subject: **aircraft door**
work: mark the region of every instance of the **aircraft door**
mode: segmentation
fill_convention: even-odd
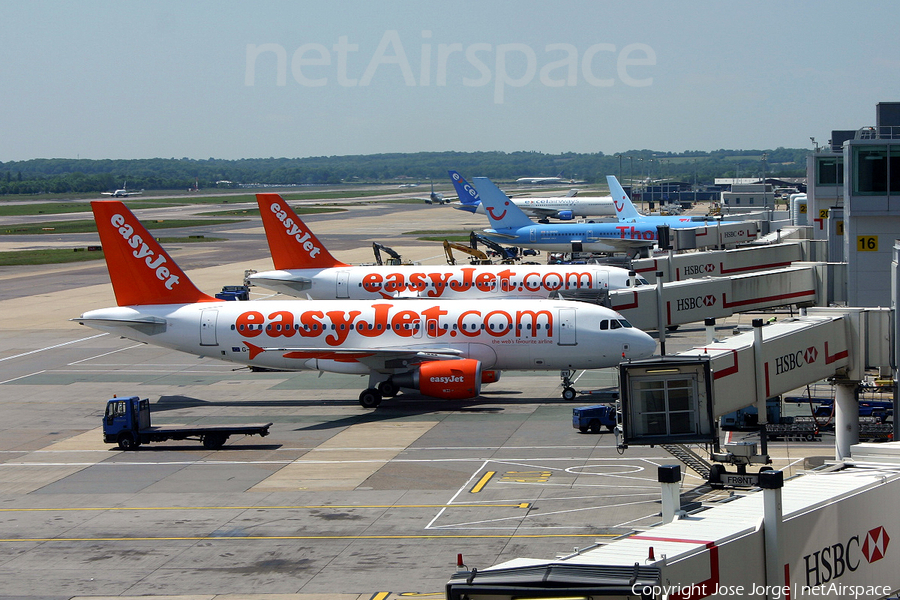
[[[218,310],[212,309],[201,310],[200,329],[200,346],[218,346],[216,329]]]
[[[529,235],[529,239],[532,243],[537,241],[535,228],[530,228]]]
[[[595,271],[595,289],[600,290],[609,290],[609,271]]]
[[[558,345],[577,345],[576,334],[576,310],[570,308],[558,309]]]
[[[338,271],[336,281],[336,298],[349,298],[349,271]]]

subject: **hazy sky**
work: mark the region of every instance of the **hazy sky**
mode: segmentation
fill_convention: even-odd
[[[900,1],[604,1],[397,1],[386,2],[304,1],[0,1],[0,124],[0,161],[36,158],[216,158],[293,157],[427,151],[615,152],[641,148],[669,151],[810,146],[810,136],[824,143],[832,129],[852,129],[875,124],[875,103],[900,100]]]

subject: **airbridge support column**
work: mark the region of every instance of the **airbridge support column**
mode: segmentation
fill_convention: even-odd
[[[859,407],[856,395],[858,381],[835,381],[835,388],[835,455],[836,460],[843,460],[850,457],[852,445],[859,443]]]
[[[754,367],[755,375],[755,403],[757,410],[761,454],[765,456],[768,454],[767,449],[767,443],[768,439],[767,430],[767,396],[765,392],[766,387],[765,380],[766,376],[765,369],[765,360],[763,354],[763,336],[762,331],[763,323],[763,319],[753,319],[752,322],[754,339],[753,346]]]

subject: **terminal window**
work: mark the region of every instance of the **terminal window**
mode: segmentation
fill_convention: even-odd
[[[853,195],[886,195],[889,188],[888,183],[889,166],[887,146],[855,146],[854,150],[853,165],[854,169],[853,176]]]
[[[818,186],[837,185],[843,185],[844,180],[843,163],[843,158],[833,157],[835,158],[817,158],[816,163],[817,168],[816,173],[816,183]]]

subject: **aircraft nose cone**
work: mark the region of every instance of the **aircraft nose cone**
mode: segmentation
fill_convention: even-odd
[[[644,332],[639,330],[635,330],[633,338],[629,343],[629,348],[625,352],[625,358],[637,359],[650,357],[654,354],[657,345],[656,340]]]

